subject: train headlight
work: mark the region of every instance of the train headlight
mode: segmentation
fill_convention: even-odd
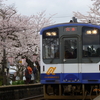
[[[56,36],[58,34],[55,32],[51,32],[52,36]]]
[[[85,33],[90,34],[91,34],[93,33],[89,30]]]
[[[97,30],[92,30],[92,34],[97,34]]]
[[[86,31],[86,34],[97,34],[97,30],[95,28],[94,30],[90,30]]]
[[[46,36],[51,36],[51,32],[46,32]]]

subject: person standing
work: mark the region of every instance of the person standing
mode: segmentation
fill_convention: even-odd
[[[39,72],[36,64],[34,61],[33,73],[34,75],[34,82],[37,83],[38,83],[39,79],[38,81],[39,76]]]
[[[31,67],[28,65],[25,70],[25,72],[26,84],[29,84],[31,81],[31,76],[32,72],[33,72]]]

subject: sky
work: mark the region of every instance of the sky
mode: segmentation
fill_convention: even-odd
[[[89,10],[89,7],[91,7],[93,2],[90,0],[7,0],[4,2],[6,5],[10,5],[14,4],[19,14],[24,15],[30,16],[31,15],[36,14],[40,12],[45,11],[45,13],[47,17],[51,15],[55,15],[52,18],[53,21],[57,23],[63,23],[71,21],[69,20],[72,19],[73,15],[73,12],[81,12],[81,13],[86,15]]]

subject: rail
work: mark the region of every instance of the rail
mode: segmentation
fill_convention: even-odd
[[[44,96],[45,95],[36,95],[38,96],[34,96],[26,98],[18,99],[21,100],[27,100],[34,99],[35,100],[36,98],[40,98]]]
[[[0,86],[0,100],[19,100],[25,98],[29,98],[33,96],[35,97],[35,96],[39,95],[43,95],[43,86],[39,83],[35,84],[29,84],[25,85],[27,84],[23,85],[19,85],[5,86]]]

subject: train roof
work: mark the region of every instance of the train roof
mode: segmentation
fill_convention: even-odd
[[[61,24],[56,24],[52,25],[42,28],[41,32],[40,30],[40,35],[42,31],[43,33],[44,30],[48,30],[49,29],[58,27],[63,26],[85,26],[98,28],[100,29],[100,25],[98,25],[90,23],[59,23]]]

